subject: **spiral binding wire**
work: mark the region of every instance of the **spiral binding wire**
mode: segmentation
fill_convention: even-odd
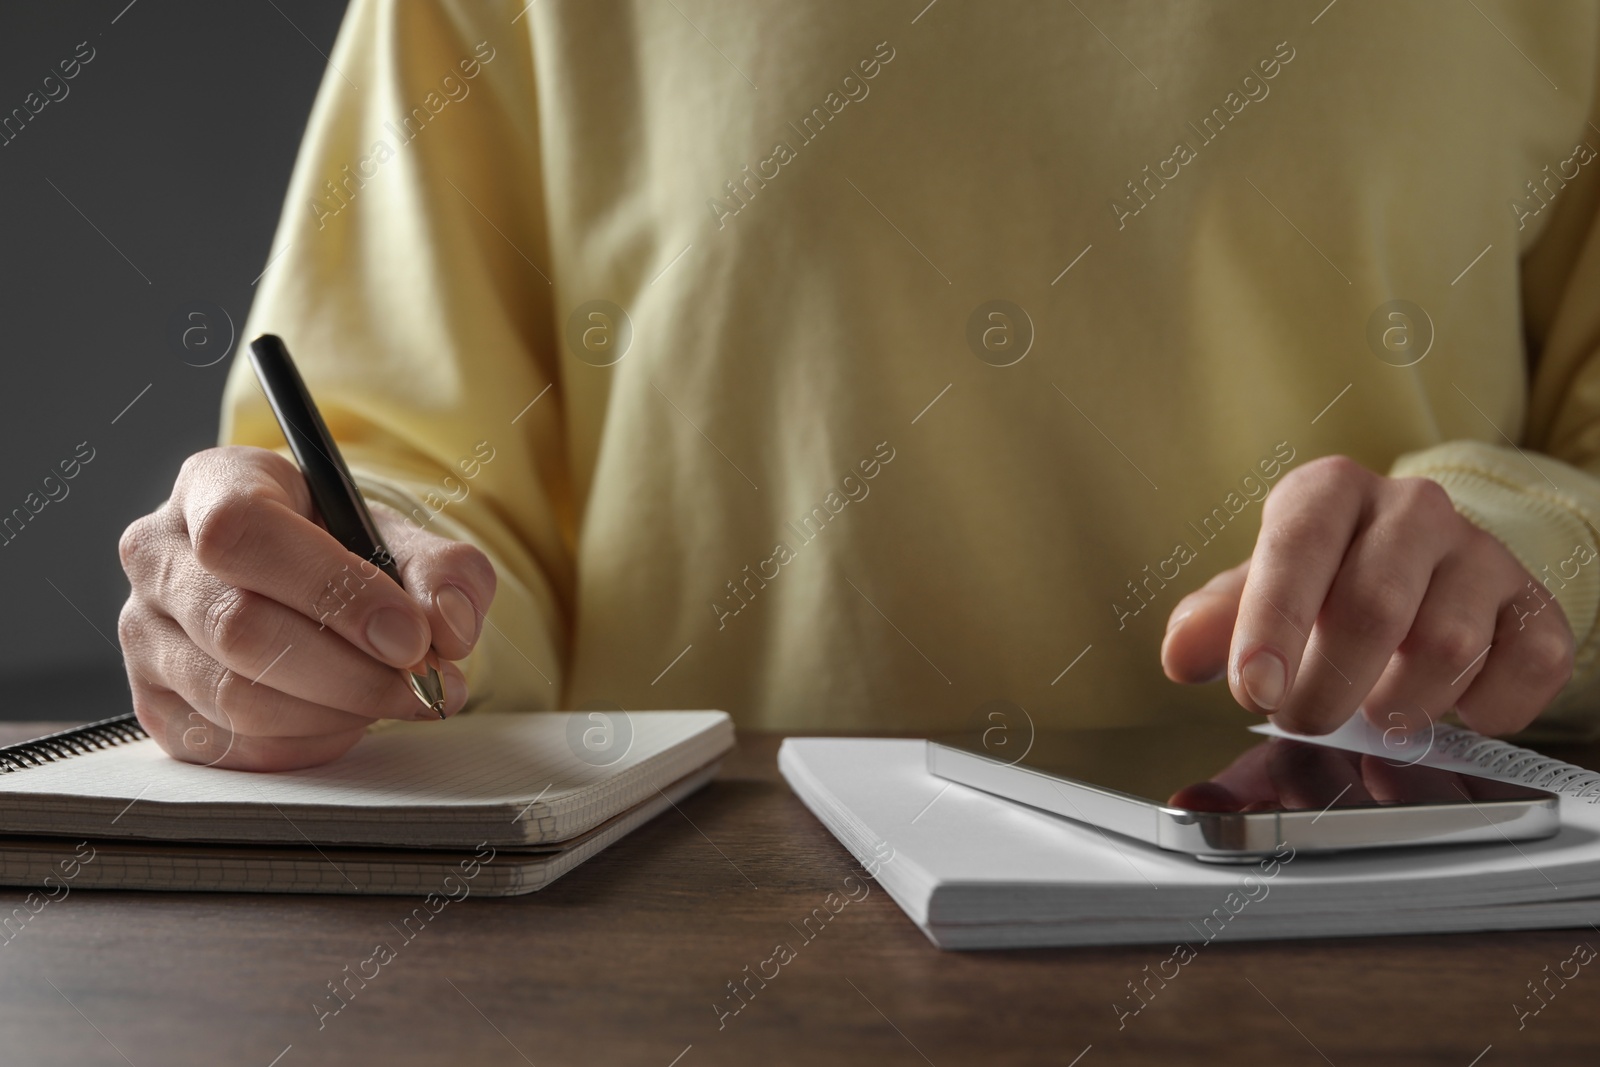
[[[1472,731],[1452,728],[1435,736],[1434,751],[1448,757],[1459,759],[1491,773],[1535,787],[1585,800],[1592,804],[1600,803],[1600,774],[1502,741],[1484,737]]]
[[[0,773],[9,773],[146,738],[149,734],[131,712],[16,744],[0,747]]]

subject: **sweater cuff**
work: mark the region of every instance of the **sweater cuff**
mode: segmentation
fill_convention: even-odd
[[[1425,477],[1443,486],[1462,517],[1496,537],[1532,575],[1544,583],[1561,607],[1573,631],[1575,644],[1574,676],[1568,693],[1582,685],[1593,671],[1600,646],[1595,617],[1600,610],[1600,480],[1586,472],[1548,456],[1471,441],[1453,441],[1399,457],[1389,473],[1395,477]],[[1558,699],[1550,714],[1562,720],[1569,714]]]

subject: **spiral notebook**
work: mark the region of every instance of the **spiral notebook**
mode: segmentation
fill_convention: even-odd
[[[1560,794],[1562,829],[1552,838],[1528,842],[1295,856],[1239,867],[1207,864],[930,776],[922,740],[789,738],[780,749],[779,768],[806,806],[874,875],[912,921],[939,947],[963,949],[1145,943],[1168,945],[1188,959],[1213,941],[1591,926],[1600,916],[1600,774],[1465,730],[1443,729],[1403,750],[1405,762],[1418,758],[1431,765],[1533,785]],[[1307,739],[1395,760],[1397,748],[1359,717],[1333,735]]]
[[[540,888],[706,783],[734,741],[729,716],[717,711],[471,714],[443,723],[396,723],[373,731],[345,756],[319,768],[264,774],[182,763],[167,756],[130,714],[0,749],[0,885],[48,885],[47,875],[74,887],[356,893],[417,893],[437,889],[443,878],[471,870],[471,890],[484,895],[510,895]]]

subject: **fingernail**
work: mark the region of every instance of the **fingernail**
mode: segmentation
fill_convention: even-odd
[[[467,596],[456,586],[444,586],[435,595],[435,606],[451,631],[460,641],[469,645],[473,643],[477,635],[478,622],[476,610]]]
[[[1281,657],[1268,649],[1258,649],[1243,662],[1240,669],[1240,681],[1246,693],[1259,708],[1266,711],[1275,711],[1283,700],[1287,683],[1286,665]]]
[[[367,639],[379,656],[389,663],[398,666],[417,662],[427,650],[427,635],[421,625],[406,613],[394,608],[382,608],[369,620],[366,630]]]

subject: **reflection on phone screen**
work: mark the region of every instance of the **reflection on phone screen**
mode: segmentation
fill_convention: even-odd
[[[1181,787],[1166,800],[1169,806],[1204,812],[1260,812],[1319,810],[1380,805],[1474,802],[1539,796],[1535,791],[1513,784],[1283,738],[1270,738],[1250,748],[1207,780]]]

